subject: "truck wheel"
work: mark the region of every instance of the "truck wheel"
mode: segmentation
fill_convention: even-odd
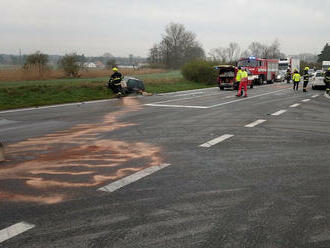
[[[252,89],[254,87],[254,83],[252,82],[251,81],[250,89]]]
[[[262,85],[263,83],[263,79],[264,78],[260,77],[258,79],[258,85]]]
[[[219,86],[220,90],[224,90],[224,86],[220,86],[220,88]]]

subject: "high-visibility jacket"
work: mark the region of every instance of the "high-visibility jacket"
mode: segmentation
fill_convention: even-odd
[[[303,75],[304,82],[305,81],[309,81],[310,74],[309,76],[308,70],[304,70]]]
[[[236,82],[240,82],[242,78],[242,72],[243,74],[242,70],[238,70],[237,73],[236,78]]]
[[[245,71],[243,71],[242,74],[241,82],[245,81],[243,82],[245,83],[246,82],[247,84],[248,80],[248,73]]]
[[[330,71],[329,70],[325,72],[327,73],[324,74],[324,82],[326,83],[330,83]]]
[[[300,82],[301,78],[301,77],[299,73],[294,73],[292,77],[292,80],[295,82]]]

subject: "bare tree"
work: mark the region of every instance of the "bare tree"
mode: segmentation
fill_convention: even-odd
[[[226,49],[228,61],[233,62],[233,61],[238,59],[240,55],[240,48],[238,44],[234,42],[232,42],[228,45],[230,46]]]
[[[204,51],[200,44],[196,40],[196,35],[190,31],[186,31],[184,25],[175,23],[170,23],[165,29],[165,33],[162,38],[162,41],[158,44],[154,45],[150,51],[149,61],[155,61],[160,60],[160,62],[171,68],[178,68],[189,60],[206,57]]]
[[[210,50],[209,55],[214,59],[212,60],[223,62],[221,63],[226,63],[228,60],[227,53],[226,49],[222,47],[218,47],[218,48],[211,49],[211,52]]]

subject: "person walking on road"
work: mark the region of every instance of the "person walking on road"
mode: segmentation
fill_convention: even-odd
[[[242,76],[241,81],[239,87],[238,93],[237,95],[238,97],[242,95],[242,87],[244,87],[244,93],[245,91],[244,97],[247,97],[247,88],[248,78],[248,74],[245,68],[242,73]]]
[[[326,85],[326,94],[330,95],[330,66],[327,71],[325,73],[324,77],[324,81]]]
[[[298,89],[299,83],[301,79],[301,75],[299,73],[297,69],[295,69],[293,74],[292,79],[294,84],[293,89],[294,90],[298,91]]]
[[[303,74],[303,82],[304,80],[303,87],[303,92],[307,92],[307,86],[309,82],[309,78],[310,76],[308,72],[309,71],[309,67],[305,67]]]
[[[242,77],[242,75],[243,71],[242,71],[240,66],[239,65],[237,72],[235,81],[236,81],[235,83],[235,87],[237,91],[236,95],[237,94],[238,96],[238,92],[240,91],[238,91]],[[242,92],[241,93],[242,95]]]
[[[111,70],[113,70],[113,74],[111,75],[109,81],[108,86],[119,98],[122,94],[122,91],[121,82],[123,78],[122,74],[120,73],[116,67],[115,67]]]
[[[292,77],[290,68],[288,68],[286,74],[286,78],[288,85],[290,83],[291,77]]]

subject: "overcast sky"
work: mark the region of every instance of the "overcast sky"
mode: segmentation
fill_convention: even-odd
[[[20,48],[24,54],[31,53],[39,50],[48,54],[83,53],[88,56],[99,56],[108,51],[116,56],[127,56],[131,54],[138,56],[147,56],[149,48],[154,44],[159,42],[165,27],[171,22],[184,24],[187,30],[194,32],[206,51],[220,46],[225,47],[232,41],[238,42],[244,50],[250,42],[257,41],[267,44],[278,38],[282,51],[287,54],[310,53],[319,53],[326,42],[330,42],[330,0],[189,0],[168,0],[164,1],[148,0],[7,0],[0,0],[1,15],[0,20],[0,53],[17,54]]]

